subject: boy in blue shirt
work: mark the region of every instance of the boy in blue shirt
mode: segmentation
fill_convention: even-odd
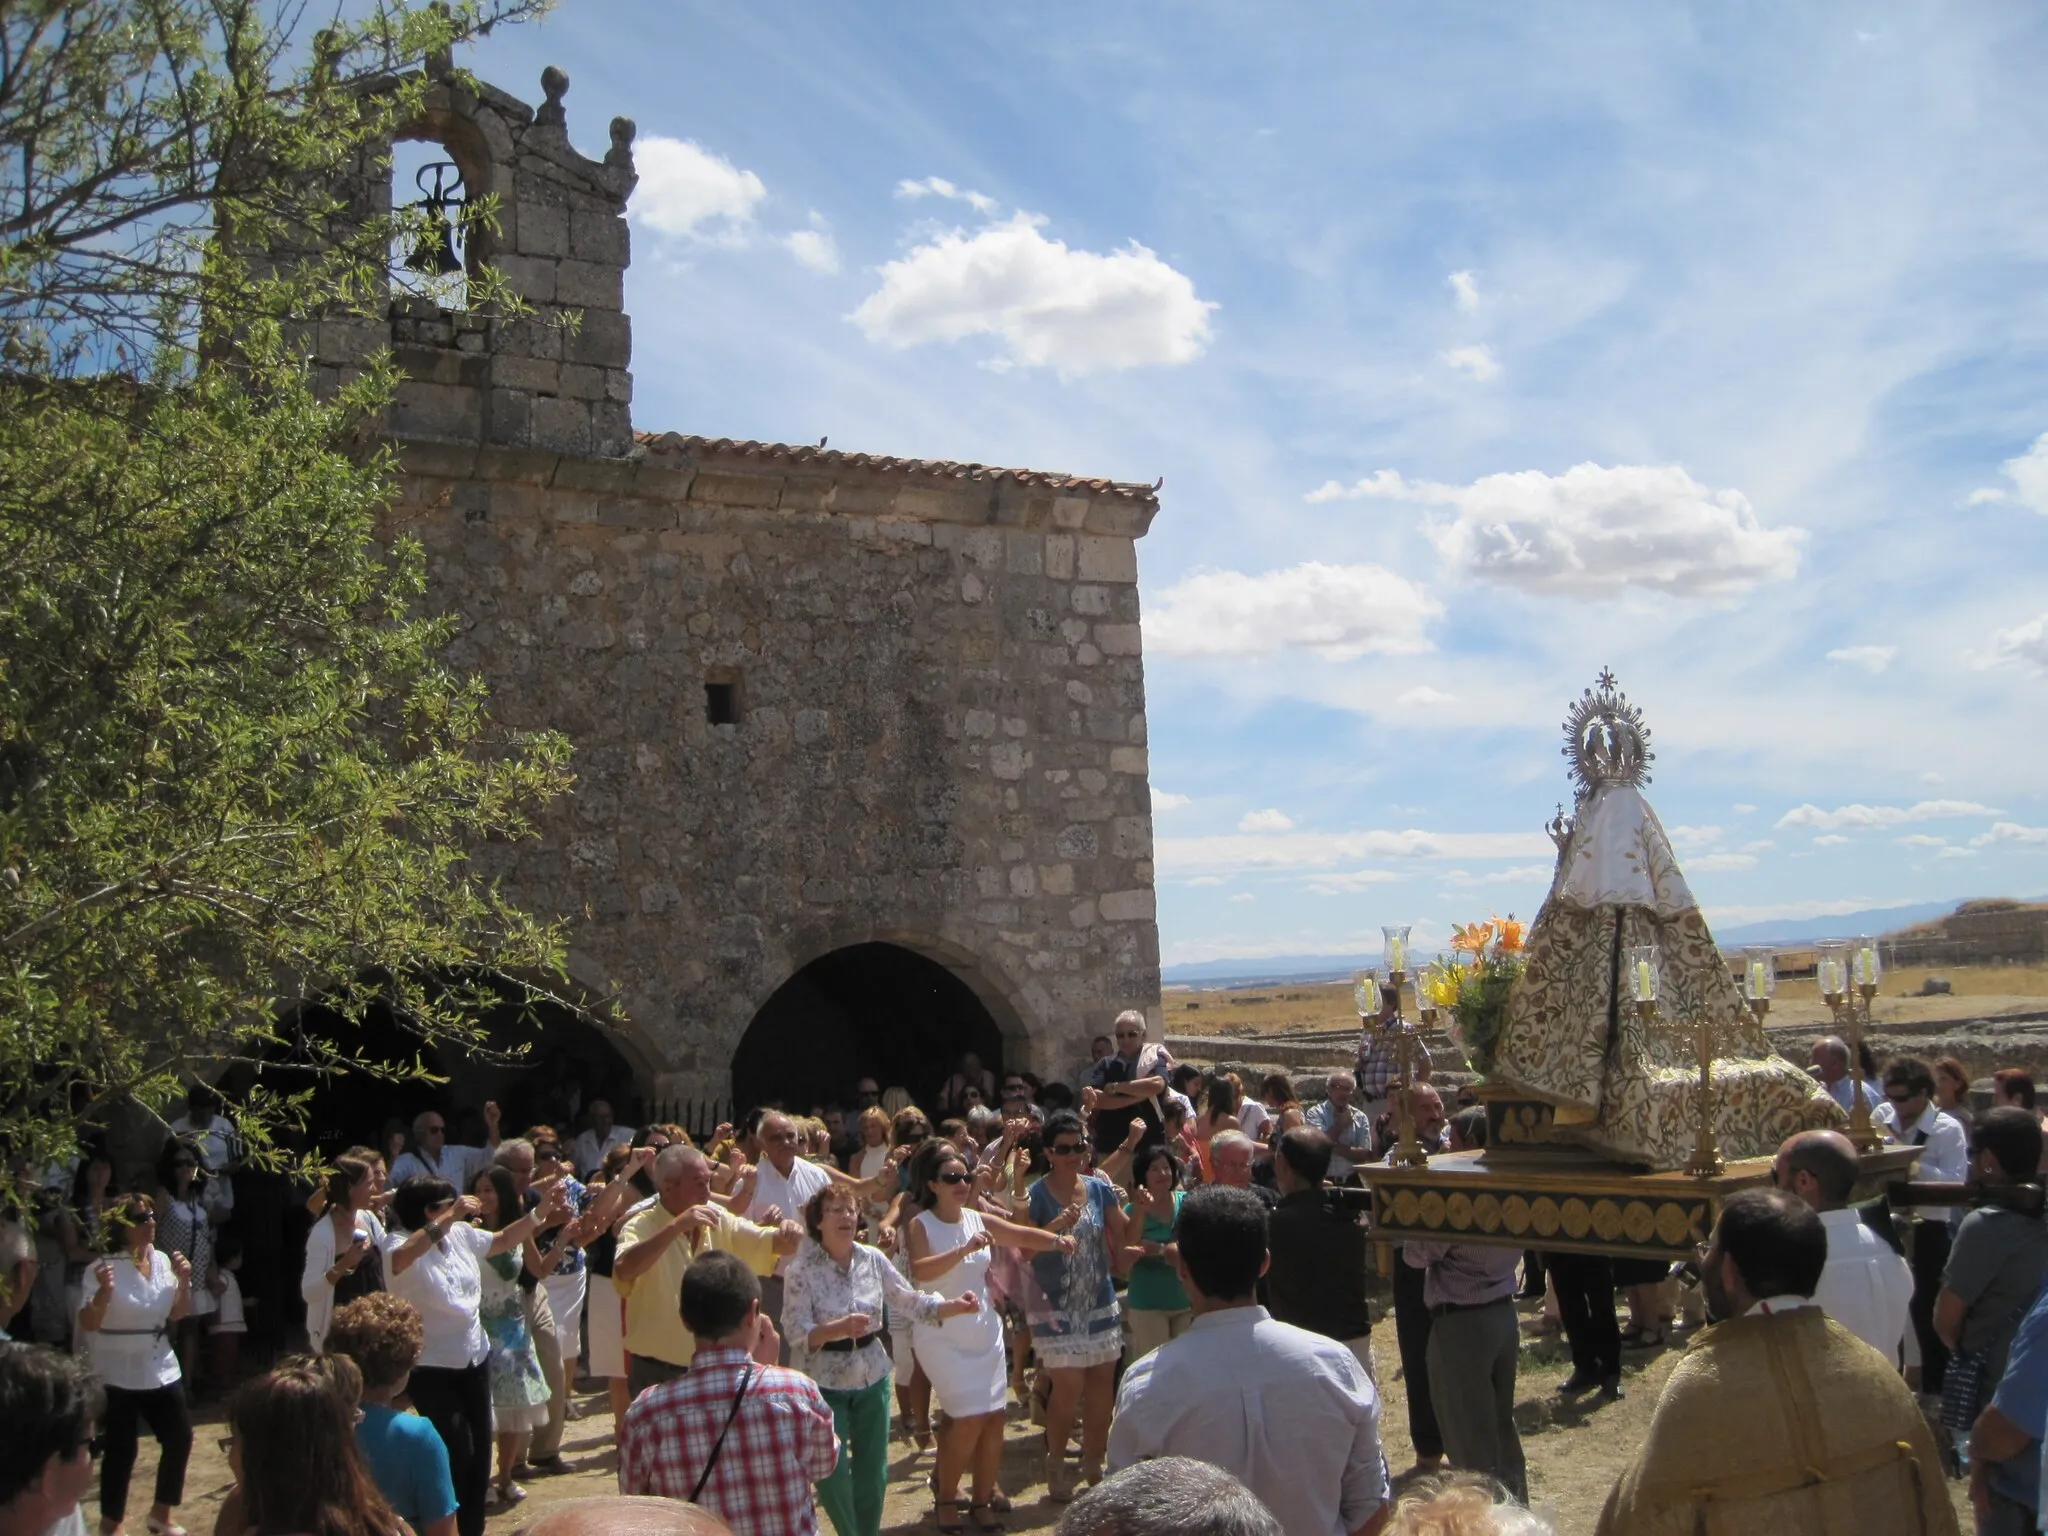
[[[408,1301],[379,1291],[352,1301],[335,1311],[325,1342],[328,1353],[350,1356],[363,1375],[362,1418],[356,1429],[358,1444],[375,1483],[393,1509],[420,1536],[456,1536],[458,1500],[452,1482],[448,1452],[434,1426],[422,1416],[393,1408],[393,1400],[404,1390],[421,1351],[423,1334],[419,1313]]]

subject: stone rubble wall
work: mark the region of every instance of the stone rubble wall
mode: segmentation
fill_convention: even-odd
[[[969,480],[895,471],[783,468],[656,449],[616,463],[416,441],[403,444],[409,488],[394,525],[425,541],[433,600],[462,616],[450,663],[485,676],[504,726],[559,728],[575,741],[578,786],[535,843],[481,849],[483,866],[529,907],[574,916],[574,974],[595,992],[616,989],[630,1018],[629,1042],[663,1093],[725,1094],[731,1055],[757,1008],[807,961],[849,943],[889,939],[956,968],[1005,1030],[1010,1061],[1066,1077],[1118,1009],[1139,1006],[1160,1026],[1148,763],[1135,546],[1157,503],[1126,488],[1069,493],[1005,476]],[[738,686],[740,724],[707,722],[706,681]]]

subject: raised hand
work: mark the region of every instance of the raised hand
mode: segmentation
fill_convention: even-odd
[[[189,1285],[192,1273],[190,1261],[183,1253],[173,1252],[170,1256],[171,1265],[179,1285]]]
[[[731,1122],[719,1122],[712,1134],[711,1141],[714,1145],[731,1137],[734,1128]]]
[[[476,1196],[464,1194],[456,1199],[452,1214],[456,1220],[473,1220],[481,1215],[482,1207],[480,1200]]]
[[[630,1178],[633,1174],[650,1170],[655,1162],[659,1149],[649,1146],[643,1146],[631,1152],[621,1173],[621,1177]]]
[[[1147,1129],[1146,1121],[1142,1117],[1133,1120],[1127,1130],[1123,1143],[1124,1151],[1134,1151],[1143,1139]]]
[[[114,1273],[111,1261],[103,1259],[95,1266],[96,1292],[94,1299],[95,1304],[104,1304],[111,1299],[114,1287]]]
[[[494,1135],[499,1128],[502,1118],[502,1112],[500,1106],[494,1101],[487,1101],[483,1107],[483,1118],[488,1131]]]

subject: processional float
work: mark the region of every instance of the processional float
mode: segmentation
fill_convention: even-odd
[[[1476,1094],[1488,1113],[1488,1146],[1481,1151],[1423,1156],[1403,1127],[1403,1146],[1390,1163],[1357,1169],[1372,1189],[1376,1238],[1467,1242],[1645,1258],[1688,1259],[1707,1238],[1723,1201],[1741,1189],[1769,1183],[1776,1150],[1787,1136],[1805,1129],[1848,1127],[1848,1116],[1810,1075],[1773,1051],[1762,1028],[1773,977],[1753,956],[1739,987],[1679,869],[1670,841],[1642,792],[1653,757],[1643,716],[1605,670],[1567,714],[1565,748],[1575,792],[1573,811],[1549,824],[1558,860],[1549,894],[1528,932],[1525,969],[1512,988]],[[1905,1178],[1916,1152],[1905,1148],[1865,1153],[1863,1194]]]

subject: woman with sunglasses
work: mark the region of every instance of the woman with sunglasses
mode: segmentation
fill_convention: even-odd
[[[205,1180],[199,1150],[193,1142],[175,1136],[166,1140],[155,1167],[157,1187],[154,1197],[158,1244],[165,1252],[185,1257],[192,1272],[192,1304],[186,1317],[172,1329],[172,1342],[178,1354],[184,1379],[198,1385],[194,1356],[204,1323],[218,1311],[218,1296],[225,1286],[215,1263],[213,1228],[202,1191]]]
[[[384,1246],[389,1290],[417,1308],[423,1325],[422,1353],[409,1387],[414,1407],[433,1424],[447,1448],[459,1507],[457,1518],[459,1536],[483,1536],[491,1474],[492,1391],[488,1364],[492,1350],[482,1322],[482,1263],[513,1251],[562,1214],[551,1196],[540,1208],[491,1231],[469,1224],[483,1209],[474,1195],[460,1197],[447,1179],[420,1173],[401,1184],[390,1208],[393,1226]]]
[[[972,1501],[968,1506],[978,1527],[995,1527],[1011,1504],[998,1487],[1007,1386],[1001,1324],[988,1300],[987,1278],[992,1246],[1071,1253],[1074,1239],[982,1213],[972,1203],[975,1173],[951,1143],[935,1138],[921,1145],[909,1161],[911,1200],[922,1208],[906,1229],[913,1285],[931,1288],[950,1301],[972,1294],[980,1300],[975,1312],[916,1326],[915,1354],[948,1420],[937,1436],[936,1514],[940,1531],[963,1531],[958,1494],[962,1472],[971,1466]]]
[[[189,1314],[192,1303],[192,1268],[185,1255],[158,1250],[155,1202],[147,1195],[133,1195],[117,1206],[105,1225],[108,1254],[88,1272],[88,1292],[78,1318],[88,1360],[106,1390],[105,1441],[100,1488],[101,1536],[123,1533],[129,1484],[137,1455],[140,1425],[146,1422],[160,1447],[153,1506],[146,1521],[151,1536],[186,1536],[172,1515],[181,1498],[193,1437],[179,1361],[169,1342],[172,1328]]]
[[[879,1536],[888,1475],[891,1363],[881,1335],[885,1312],[926,1325],[978,1312],[981,1300],[971,1290],[951,1299],[912,1287],[878,1250],[855,1241],[861,1219],[861,1195],[851,1186],[829,1186],[813,1195],[802,1214],[810,1240],[792,1260],[786,1278],[783,1324],[794,1368],[814,1378],[831,1409],[845,1452],[833,1474],[817,1485],[817,1497],[840,1536]]]
[[[1111,1182],[1087,1172],[1088,1139],[1078,1114],[1060,1110],[1048,1117],[1042,1132],[1051,1170],[1031,1187],[1029,1212],[1037,1227],[1064,1240],[1059,1253],[1042,1253],[1031,1265],[1039,1293],[1030,1318],[1034,1354],[1052,1382],[1046,1420],[1046,1468],[1049,1498],[1059,1503],[1072,1498],[1075,1486],[1065,1464],[1066,1446],[1078,1414],[1081,1422],[1082,1479],[1092,1485],[1101,1479],[1115,1391],[1115,1367],[1123,1349],[1120,1313],[1113,1283],[1114,1256],[1126,1246],[1126,1219]]]

